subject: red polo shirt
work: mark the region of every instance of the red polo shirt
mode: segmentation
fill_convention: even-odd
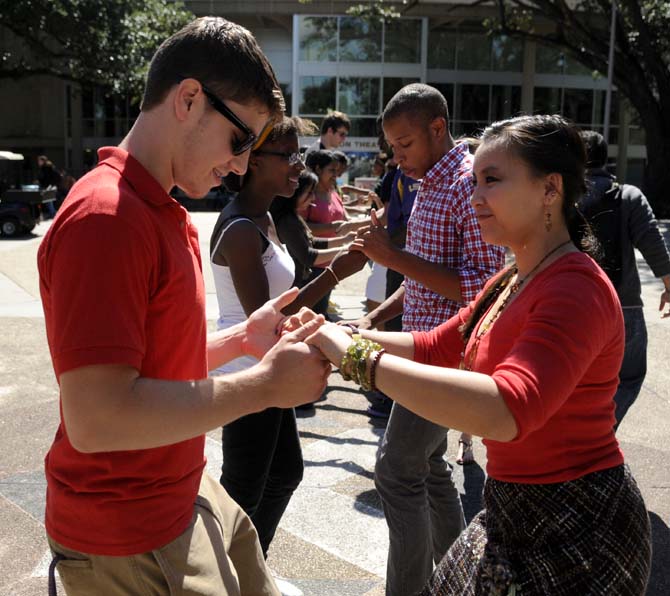
[[[57,379],[65,371],[91,365],[122,364],[136,368],[142,377],[181,381],[207,378],[205,295],[197,233],[185,209],[169,196],[136,159],[117,147],[99,150],[99,165],[74,185],[39,249],[38,263],[48,342]],[[134,451],[85,454],[72,449],[60,412],[61,422],[45,462],[47,482],[46,530],[53,539],[69,548],[88,553],[120,556],[145,552],[166,544],[181,534],[189,524],[204,464],[204,436],[160,448]]]

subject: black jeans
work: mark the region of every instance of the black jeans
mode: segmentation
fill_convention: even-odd
[[[223,449],[223,462],[220,482],[229,494],[244,510],[250,517],[256,528],[263,553],[265,557],[278,525],[294,491],[302,480],[304,468],[294,409],[270,408],[261,412],[243,417],[223,427],[222,441]]]

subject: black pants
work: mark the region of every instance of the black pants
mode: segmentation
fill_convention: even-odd
[[[243,417],[225,426],[222,433],[223,461],[221,483],[228,493],[248,514],[256,527],[264,557],[267,552],[281,518],[293,493],[303,478],[303,462],[294,409],[270,408],[261,412]]]

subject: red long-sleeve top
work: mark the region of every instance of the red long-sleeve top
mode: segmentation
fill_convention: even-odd
[[[492,376],[517,425],[519,434],[510,442],[486,440],[488,475],[500,481],[531,483],[550,483],[572,480],[592,472],[623,463],[623,457],[614,433],[614,396],[618,383],[618,373],[623,355],[625,334],[621,308],[616,294],[607,277],[591,258],[581,253],[569,253],[536,275],[504,310],[489,330],[481,337],[471,370]],[[464,342],[458,328],[470,315],[472,303],[442,325],[429,332],[414,332],[415,360],[422,363],[447,367],[458,367]],[[477,330],[475,329],[465,350],[465,360],[469,364]]]

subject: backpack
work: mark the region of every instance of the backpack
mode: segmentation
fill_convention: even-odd
[[[600,244],[601,254],[598,262],[609,278],[616,289],[619,285],[622,273],[622,239],[623,229],[622,206],[623,186],[614,180],[607,190],[598,189],[594,186],[582,197],[579,206],[582,213],[592,229],[594,235]]]

